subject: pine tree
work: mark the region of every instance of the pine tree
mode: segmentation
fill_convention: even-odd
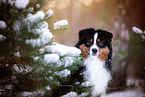
[[[0,75],[0,95],[3,96],[52,96],[53,90],[57,89],[57,88],[62,86],[62,84],[68,80],[70,76],[72,71],[76,69],[81,63],[80,50],[74,47],[64,46],[66,45],[59,44],[54,41],[54,37],[52,33],[49,29],[48,23],[44,21],[53,15],[53,11],[49,9],[46,13],[42,11],[32,12],[38,7],[31,7],[29,1],[30,0],[26,0],[22,5],[22,1],[18,0],[14,1],[6,1],[2,0],[0,3],[1,12],[0,13],[1,20],[0,23]],[[54,30],[67,28],[68,23],[67,20],[62,20],[55,23],[54,26]]]

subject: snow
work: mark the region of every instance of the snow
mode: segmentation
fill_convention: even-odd
[[[94,85],[88,81],[84,82],[80,85],[83,87],[88,87]]]
[[[46,89],[49,90],[51,89],[50,86],[47,86]]]
[[[15,20],[17,21],[14,21],[13,26],[14,31],[15,29],[17,36],[20,29],[21,22],[19,20]]]
[[[59,55],[57,54],[48,54],[44,55],[44,61],[47,63],[57,63],[59,60]]]
[[[21,64],[17,65],[19,64],[14,64],[13,69],[18,73],[27,73],[32,71],[32,68],[29,66],[25,66]],[[21,66],[20,67],[20,65],[21,65]]]
[[[87,93],[82,93],[77,97],[87,97],[89,94],[89,92],[85,92]]]
[[[72,91],[70,92],[65,95],[61,96],[62,97],[78,97],[78,94],[75,92]]]
[[[45,47],[45,49],[47,52],[56,53],[60,55],[61,56],[67,55],[74,56],[79,56],[81,54],[81,50],[75,47],[72,47],[60,44],[57,43],[56,45],[49,45]]]
[[[145,95],[145,93],[143,93],[139,91],[135,91],[131,90],[133,91],[128,91],[116,92],[110,93],[112,94],[103,95],[100,97],[144,97]]]
[[[46,16],[46,19],[50,17],[54,14],[53,10],[49,9],[46,11],[47,18]]]
[[[15,54],[16,57],[20,57],[20,53],[18,52],[16,53]]]
[[[36,4],[36,8],[40,8],[40,4]]]
[[[29,13],[27,16],[27,17],[24,21],[27,26],[29,30],[29,33],[31,31],[30,27],[34,25],[34,23],[38,23],[40,21],[44,19],[45,15],[46,14],[42,11],[39,11],[35,14],[34,15]]]
[[[63,78],[64,77],[68,76],[69,74],[70,76],[70,70],[66,69],[62,70],[64,71],[57,72],[59,71],[55,72],[56,75],[58,75]]]
[[[0,34],[0,41],[2,41],[6,40],[6,37],[4,35]]]
[[[53,36],[49,29],[45,28],[41,30],[42,32],[41,36],[40,34],[40,39],[42,40],[42,44],[46,44],[50,42]]]
[[[25,7],[29,4],[29,0],[16,0],[15,2],[15,6],[18,8],[22,9],[27,8]]]
[[[35,62],[39,60],[41,58],[37,56],[35,57],[33,57],[33,58]]]
[[[68,21],[66,20],[59,20],[61,21],[56,21],[58,22],[54,23],[54,30],[59,29],[63,28],[61,29],[63,29],[67,27],[64,27],[68,25]]]
[[[143,32],[142,30],[134,26],[133,25],[132,29],[135,33],[140,34],[144,33]]]
[[[34,8],[33,7],[29,7],[29,11],[32,12],[33,12]]]
[[[70,66],[73,64],[76,58],[70,57],[65,57],[64,59],[65,67]]]
[[[39,47],[44,45],[50,42],[53,36],[49,29],[45,28],[43,28],[42,30],[41,28],[40,36],[36,39],[27,39],[26,42],[27,44],[31,44],[33,47],[38,46]]]
[[[11,6],[16,2],[14,0],[8,0],[8,2]]]
[[[36,97],[42,93],[37,92],[39,91],[35,91],[33,92],[22,92],[16,95],[16,97]]]
[[[38,23],[36,27],[37,28],[38,26],[39,29],[48,28],[48,23],[44,21],[43,21],[39,23]]]
[[[0,29],[5,29],[7,27],[5,22],[4,21],[0,21]]]
[[[0,4],[1,2],[6,3],[6,0],[0,0]]]
[[[44,49],[42,48],[40,49],[39,50],[40,54],[44,53]]]

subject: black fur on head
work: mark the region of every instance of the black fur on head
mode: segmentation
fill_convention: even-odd
[[[79,40],[77,44],[76,43],[75,47],[79,48],[80,45],[85,44],[87,47],[87,41],[90,41],[88,39],[92,38],[95,33],[95,29],[91,28],[87,28],[89,29],[84,29],[80,31],[79,32]]]

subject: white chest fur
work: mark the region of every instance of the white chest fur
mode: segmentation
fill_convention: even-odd
[[[93,86],[93,89],[92,95],[93,97],[101,94],[105,94],[107,86],[108,86],[108,83],[111,78],[111,76],[109,72],[104,68],[105,63],[103,60],[103,62],[95,56],[89,56],[86,60],[85,58],[84,65],[86,66],[86,70],[84,74],[84,77],[86,81],[88,81],[93,84],[94,88]]]

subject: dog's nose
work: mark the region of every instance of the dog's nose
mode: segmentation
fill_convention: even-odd
[[[98,50],[95,48],[93,48],[92,51],[95,55],[96,54]]]

